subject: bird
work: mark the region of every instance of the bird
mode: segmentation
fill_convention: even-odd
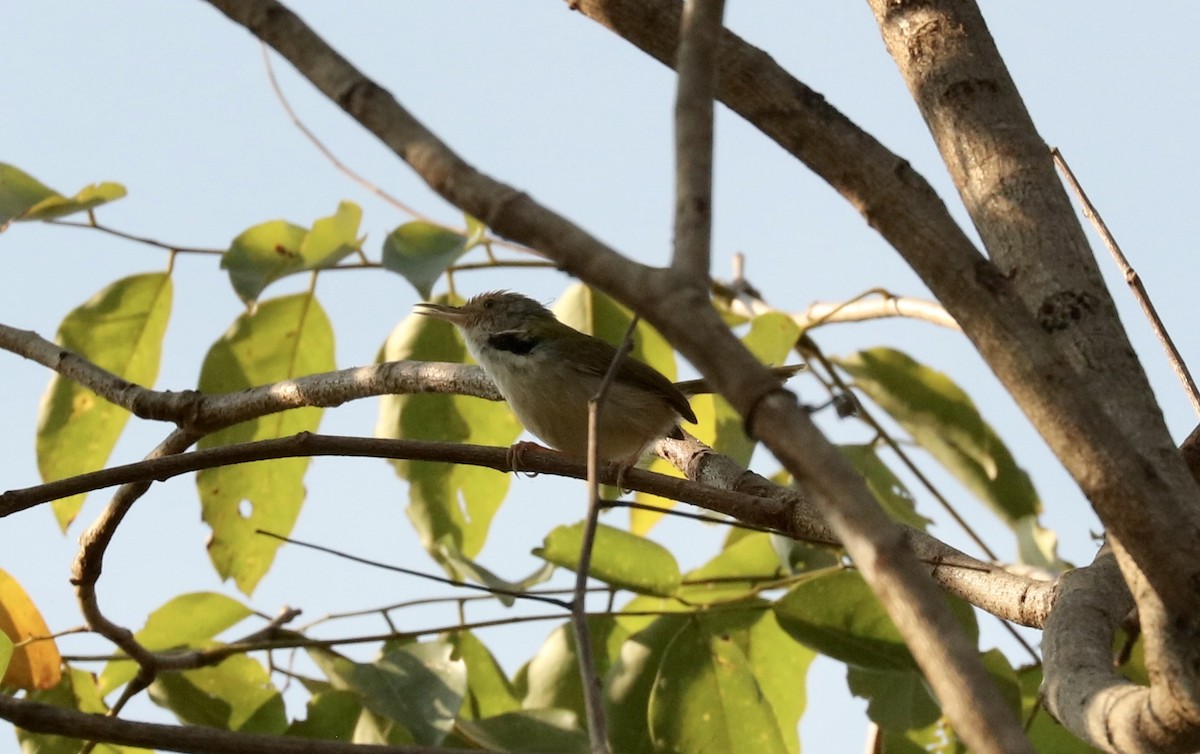
[[[588,402],[596,395],[618,349],[604,340],[582,333],[559,321],[544,305],[522,294],[509,291],[493,291],[474,296],[460,306],[422,302],[416,313],[453,324],[462,332],[468,351],[490,378],[525,428],[553,449],[576,456],[585,457],[588,449]],[[679,432],[680,422],[696,423],[697,418],[683,391],[657,370],[629,356],[621,361],[604,400],[597,432],[598,458],[632,468],[655,440]]]

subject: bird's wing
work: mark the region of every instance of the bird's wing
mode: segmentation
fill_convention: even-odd
[[[697,418],[686,397],[672,382],[655,369],[631,356],[622,359],[616,379],[629,383],[658,395],[670,404],[688,423],[697,423]],[[604,341],[600,341],[607,347],[603,349],[597,348],[575,363],[576,368],[586,374],[603,377],[606,373],[618,349]]]

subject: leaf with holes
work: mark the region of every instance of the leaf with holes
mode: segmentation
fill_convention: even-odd
[[[255,532],[260,529],[285,537],[291,531],[304,500],[303,478],[309,464],[309,458],[289,458],[202,470],[195,476],[202,503],[202,518],[213,529],[209,545],[209,556],[221,577],[234,579],[239,589],[248,595],[267,571],[281,542]],[[334,370],[333,332],[325,312],[312,294],[300,294],[262,302],[253,313],[244,313],[208,351],[200,376],[200,391],[208,393],[227,393],[301,376]],[[278,438],[317,430],[322,413],[321,408],[309,407],[268,415],[232,426],[202,438],[200,448]]]

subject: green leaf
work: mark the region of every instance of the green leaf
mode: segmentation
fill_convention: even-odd
[[[515,711],[521,708],[520,700],[512,684],[489,649],[470,631],[465,630],[451,633],[447,639],[454,649],[453,659],[461,659],[465,664],[467,672],[467,689],[460,714],[460,722],[463,718],[477,720]]]
[[[453,542],[465,557],[474,558],[482,550],[492,519],[507,494],[511,477],[498,471],[465,465],[404,460],[392,462],[399,476],[409,482],[409,517],[420,534],[423,546],[436,557],[446,542]],[[517,438],[522,428],[506,404],[466,396],[425,394],[383,396],[380,401],[380,415],[375,434],[380,437],[435,440],[507,447]],[[413,360],[462,362],[468,359],[461,337],[449,323],[414,314],[403,320],[389,337],[381,352],[381,361]],[[437,302],[455,303],[442,296]],[[440,561],[457,574],[451,565]]]
[[[800,334],[800,327],[787,315],[779,312],[769,312],[753,318],[749,332],[740,340],[761,363],[778,367],[785,363]],[[748,465],[756,443],[745,434],[743,419],[724,398],[714,395],[698,396],[697,401],[712,401],[714,421],[711,447],[735,460],[740,466]]]
[[[864,478],[868,487],[885,511],[895,520],[924,531],[932,521],[916,512],[914,498],[903,483],[879,457],[872,445],[842,445],[838,448]]]
[[[334,215],[315,220],[311,229],[300,244],[299,252],[305,270],[324,269],[334,266],[343,259],[361,249],[362,240],[357,235],[363,211],[357,204],[347,201],[341,201]]]
[[[1022,709],[1020,683],[1017,675],[1008,660],[999,649],[992,649],[981,654],[981,659],[985,668],[996,684],[1001,696],[1008,704],[1014,714],[1020,713]]]
[[[348,255],[360,250],[362,241],[357,235],[362,213],[360,207],[352,202],[342,201],[334,215],[316,220],[311,230],[283,220],[270,221],[256,225],[239,234],[222,257],[221,268],[229,271],[231,284],[241,300],[254,302],[269,284],[290,274],[332,267]]]
[[[67,198],[12,165],[0,163],[0,231],[11,221],[48,220],[91,209],[102,204],[118,199],[126,195],[125,187],[117,183],[107,182],[86,186],[71,198]]]
[[[775,603],[775,611],[781,625],[799,641],[821,653],[848,664],[879,670],[915,671],[917,667],[899,632],[859,573],[849,570],[838,569],[809,574]]]
[[[670,643],[691,621],[689,614],[682,613],[658,617],[622,644],[617,660],[611,667],[604,684],[605,709],[609,731],[609,740],[613,750],[625,754],[649,754],[657,750],[650,738],[648,709],[662,659]]]
[[[965,754],[967,750],[945,718],[941,717],[931,724],[923,728],[898,731],[881,730],[882,754]],[[1038,750],[1058,754],[1056,750]]]
[[[589,575],[614,587],[641,593],[663,596],[673,595],[680,587],[681,577],[678,565],[671,553],[660,545],[637,535],[599,523],[597,527]],[[582,543],[584,522],[573,525],[557,527],[547,535],[541,548],[535,548],[533,554],[557,565],[574,570],[578,567]]]
[[[726,609],[696,613],[693,619],[699,631],[734,642],[747,661],[747,669],[753,678],[777,723],[776,728],[788,752],[794,754],[799,751],[798,724],[806,703],[804,679],[816,653],[798,642],[782,629],[766,601],[756,599],[746,601],[743,609]],[[658,682],[677,686],[678,679],[664,676],[665,660],[659,671]],[[669,715],[671,711],[664,709],[660,713]]]
[[[329,690],[314,694],[307,702],[305,719],[293,722],[286,731],[286,736],[322,740],[348,741],[352,739],[362,708],[357,694],[347,690]]]
[[[304,227],[281,220],[276,220],[253,226],[237,236],[221,259],[221,268],[229,271],[230,281],[236,293],[245,301],[254,301],[270,283],[292,273],[301,271],[304,267],[304,260],[300,253],[300,249],[308,232]]]
[[[461,720],[456,724],[456,731],[472,745],[488,751],[545,753],[564,754],[571,751],[586,754],[589,750],[588,734],[582,729],[575,713],[557,709],[536,709],[507,713],[486,719],[469,721]]]
[[[172,305],[172,281],[167,273],[152,273],[128,277],[113,283],[68,314],[60,326],[56,339],[57,343],[130,382],[151,387],[158,375],[163,341]],[[52,481],[103,468],[131,414],[127,410],[98,397],[95,393],[56,373],[51,379],[41,405],[36,444],[39,469],[44,481]],[[54,501],[51,505],[61,529],[65,530],[82,506],[85,495],[81,494]]]
[[[854,377],[856,385],[889,414],[923,447],[974,494],[986,503],[1010,525],[1025,516],[1038,514],[1041,506],[1028,475],[1018,466],[1006,446],[983,419],[968,395],[945,375],[921,364],[901,352],[886,348],[874,348],[834,361]]]
[[[573,628],[568,624],[562,624],[552,632],[526,667],[526,692],[521,706],[527,709],[540,709],[555,708],[569,710],[582,719],[587,719],[576,643]],[[611,616],[595,616],[588,619],[589,632],[597,673],[601,678],[607,673],[628,634]]]
[[[756,680],[749,661],[735,637],[728,633],[710,631],[703,621],[693,620],[683,627],[664,652],[651,698],[649,712],[651,737],[657,748],[694,754],[721,754],[787,752],[774,711]]]
[[[160,672],[149,689],[150,698],[157,704],[172,711],[182,722],[227,730],[268,734],[282,734],[288,727],[282,694],[272,686],[266,669],[257,661],[245,655],[232,655],[215,666],[179,672]]]
[[[769,610],[763,610],[755,621],[750,624],[746,640],[749,646],[747,652],[754,675],[763,694],[771,705],[788,754],[797,754],[801,750],[797,727],[806,707],[806,684],[801,682],[816,656],[815,652],[795,640],[779,623],[775,614]]]
[[[850,690],[855,696],[868,700],[868,717],[885,730],[898,732],[927,727],[941,718],[941,708],[931,694],[921,674],[914,671],[881,671],[850,665],[847,669],[847,679]]]
[[[685,583],[677,595],[691,604],[710,604],[716,602],[725,602],[741,596],[750,596],[761,583],[783,576],[781,564],[770,540],[770,535],[760,532],[751,532],[725,548],[716,556],[699,568],[686,574],[684,582],[697,582],[708,581],[709,583]]]
[[[292,458],[202,470],[196,476],[201,498],[203,519],[214,531],[209,546],[209,556],[221,577],[234,579],[239,589],[249,594],[269,568],[280,541],[254,533],[259,529],[286,536],[292,529],[304,500],[303,476],[309,464],[309,458]],[[228,331],[209,349],[200,376],[200,391],[207,393],[225,393],[334,369],[333,334],[329,320],[314,295],[300,294],[262,302],[255,312],[242,314]],[[203,448],[290,436],[302,432],[316,432],[323,409],[308,407],[279,413],[238,424],[205,437],[198,445]]]
[[[29,693],[28,700],[64,709],[100,715],[107,713],[108,709],[96,687],[95,679],[90,672],[66,667],[59,683],[51,689]],[[81,739],[48,734],[33,733],[17,727],[16,737],[24,754],[78,754],[84,743]],[[103,743],[97,745],[93,751],[97,754],[152,754],[149,750],[135,747]]]
[[[251,615],[253,611],[241,603],[222,594],[210,592],[198,592],[176,596],[149,615],[143,628],[134,635],[142,646],[153,651],[184,647],[198,647],[207,644],[216,636]],[[135,663],[128,661],[113,661],[106,664],[99,678],[100,693],[107,694],[135,677],[138,669]]]
[[[614,345],[620,345],[632,317],[631,312],[608,296],[581,283],[571,286],[558,297],[552,309],[559,320],[577,330],[602,339]],[[645,321],[639,321],[634,333],[631,356],[651,366],[671,380],[675,380],[677,374],[674,352],[663,336]]]
[[[309,650],[312,658],[328,677],[335,688],[351,690],[357,693],[364,708],[377,716],[400,723],[411,733],[416,743],[426,746],[438,746],[452,728],[468,688],[467,667],[461,658],[455,659],[455,648],[445,641],[409,644],[388,650],[376,663],[357,663],[324,649]]]
[[[383,245],[381,263],[384,268],[402,275],[424,298],[428,298],[437,279],[471,247],[471,239],[453,231],[423,221],[414,221],[402,225],[393,230],[385,240]]]

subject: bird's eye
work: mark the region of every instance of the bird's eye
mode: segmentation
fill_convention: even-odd
[[[495,300],[490,298],[485,300],[481,303],[485,309],[489,309],[493,308],[495,304]]]

